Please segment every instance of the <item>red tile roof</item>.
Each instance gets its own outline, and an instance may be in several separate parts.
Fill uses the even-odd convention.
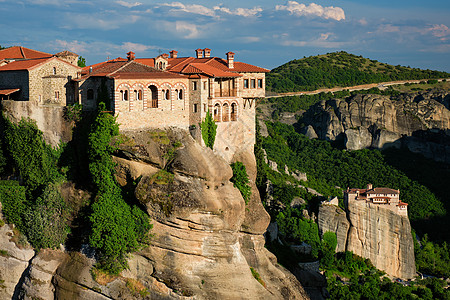
[[[48,62],[52,60],[59,60],[59,61],[74,67],[82,69],[69,63],[56,57],[48,57],[46,58],[28,59],[22,60],[18,60],[14,61],[2,66],[0,66],[0,72],[3,71],[21,71],[30,70]]]
[[[180,73],[185,74],[204,74],[213,77],[240,77],[241,75],[231,72],[222,70],[209,65],[204,63],[190,63],[184,68],[183,69]]]
[[[170,72],[161,71],[147,65],[138,62],[134,60],[132,61],[124,60],[119,58],[105,62],[83,68],[83,77],[86,78],[92,76],[104,76],[114,78],[128,79],[149,78],[186,78],[179,74],[170,73]],[[92,67],[92,71],[89,72],[90,67]]]
[[[47,53],[19,46],[14,46],[4,49],[0,50],[0,59],[29,59],[42,58],[46,57],[47,58],[52,56],[52,54]]]
[[[399,191],[394,189],[379,187],[375,188],[373,188],[369,190],[366,190],[366,194],[399,194]]]
[[[0,89],[0,95],[9,95],[20,90],[21,89],[15,88],[17,89]]]
[[[28,70],[33,69],[33,68],[45,63],[51,59],[53,59],[51,57],[49,58],[43,58],[24,60],[20,60],[14,61],[10,63],[0,67],[0,71],[15,71]]]

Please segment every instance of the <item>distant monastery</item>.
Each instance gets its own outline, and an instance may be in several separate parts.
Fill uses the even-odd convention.
[[[57,134],[49,139],[56,145],[64,136],[51,125],[56,111],[61,113],[64,106],[80,103],[85,110],[96,110],[98,98],[104,90],[110,99],[109,108],[116,117],[121,130],[132,130],[150,128],[176,127],[190,130],[192,135],[202,144],[199,124],[210,110],[218,126],[214,150],[229,162],[234,154],[245,149],[252,149],[255,141],[255,99],[265,96],[265,75],[269,70],[248,64],[235,61],[233,52],[226,53],[226,59],[211,56],[211,49],[195,49],[195,57],[179,57],[178,52],[174,50],[154,58],[136,58],[133,52],[127,52],[127,58],[117,58],[83,68],[77,67],[78,55],[68,51],[64,51],[54,55],[22,47],[11,47],[0,51],[0,98],[3,106],[13,118],[29,117],[36,120],[38,126],[46,135]]]
[[[399,197],[400,191],[398,190],[383,187],[373,188],[372,184],[368,184],[366,189],[348,188],[344,193],[344,202],[346,206],[351,201],[355,201],[357,202],[383,206],[385,208],[389,209],[398,214],[405,216],[407,216],[407,208],[408,204],[400,201]]]

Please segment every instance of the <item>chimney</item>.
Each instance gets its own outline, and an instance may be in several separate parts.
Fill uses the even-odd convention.
[[[210,58],[211,50],[212,49],[206,48],[204,50],[204,57],[206,58]]]
[[[226,53],[227,57],[228,68],[233,69],[234,67],[234,54],[236,54],[232,52],[228,52]]]
[[[371,190],[373,188],[372,184],[368,183],[370,184],[367,184],[367,190]]]
[[[174,50],[173,50],[169,52],[170,54],[170,58],[177,58],[177,55],[178,51]]]
[[[131,61],[135,59],[135,53],[131,51],[127,53],[127,57],[128,61]]]
[[[194,50],[196,51],[196,57],[199,58],[203,58],[203,49],[198,49]]]
[[[170,57],[169,56],[167,53],[163,53],[161,56],[166,59]]]

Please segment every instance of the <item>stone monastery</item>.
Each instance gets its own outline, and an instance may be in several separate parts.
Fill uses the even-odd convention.
[[[362,204],[373,205],[381,205],[385,208],[389,209],[395,212],[400,215],[407,216],[407,208],[408,204],[400,201],[399,197],[400,191],[393,189],[380,187],[376,188],[373,188],[372,184],[368,184],[366,189],[348,188],[344,193],[344,202],[346,206],[349,201],[354,201],[358,202]]]
[[[0,51],[0,97],[3,107],[15,118],[27,117],[36,120],[38,127],[47,135],[53,132],[57,135],[49,138],[55,146],[65,135],[58,132],[52,123],[56,113],[62,113],[62,107],[77,103],[82,104],[84,110],[96,110],[97,100],[104,95],[109,99],[109,108],[116,118],[121,130],[132,130],[150,128],[176,127],[190,130],[192,136],[202,143],[199,124],[206,116],[207,112],[211,112],[218,126],[214,151],[230,162],[235,153],[253,147],[255,140],[255,99],[265,96],[265,75],[269,70],[248,64],[235,61],[233,52],[226,53],[226,59],[211,56],[211,49],[195,49],[195,57],[179,57],[175,49],[168,54],[162,54],[155,58],[136,58],[133,52],[127,52],[127,58],[117,58],[82,68],[77,66],[78,55],[68,51],[64,51],[54,55],[22,47],[11,47]]]

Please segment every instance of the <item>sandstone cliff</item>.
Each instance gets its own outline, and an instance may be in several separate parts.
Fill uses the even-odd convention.
[[[345,145],[347,149],[354,150],[371,147],[376,148],[383,148],[391,146],[399,147],[402,145],[408,147],[411,151],[421,153],[431,158],[442,161],[450,162],[450,115],[449,104],[450,94],[442,92],[425,92],[399,95],[397,99],[392,99],[388,96],[376,95],[358,95],[345,99],[335,99],[321,102],[311,107],[303,116],[302,122],[306,125],[311,125],[319,138],[332,141],[341,140]]]
[[[94,280],[91,271],[95,261],[88,247],[80,252],[69,252],[61,250],[41,250],[36,256],[31,248],[25,257],[18,260],[12,255],[0,261],[0,274],[7,291],[2,299],[11,299],[13,294],[25,299],[230,299],[307,299],[308,297],[295,277],[276,262],[276,257],[264,248],[264,233],[269,223],[269,217],[262,206],[257,189],[253,183],[256,176],[256,164],[252,152],[242,152],[235,155],[234,160],[242,161],[246,166],[252,183],[252,197],[247,205],[229,180],[233,173],[228,163],[209,149],[201,147],[186,131],[173,129],[167,131],[155,130],[124,133],[118,156],[114,158],[117,163],[117,181],[126,188],[133,188],[137,198],[151,216],[153,225],[151,246],[131,255],[129,261],[130,269],[122,272],[120,276],[101,280]],[[16,264],[14,276],[8,277],[11,264]],[[252,275],[251,267],[260,274],[260,281]],[[7,252],[18,253],[17,247],[12,244],[15,248]],[[8,235],[0,233],[0,237],[8,239]],[[4,226],[2,231],[10,227]],[[133,181],[138,183],[135,187]]]
[[[350,201],[346,212],[336,206],[326,205],[322,205],[319,210],[318,222],[321,234],[330,231],[337,233],[338,247],[337,251],[350,251],[362,257],[369,258],[376,268],[384,271],[389,275],[405,279],[410,279],[414,278],[416,274],[413,241],[409,219],[405,216],[399,215],[379,205],[362,202]]]

